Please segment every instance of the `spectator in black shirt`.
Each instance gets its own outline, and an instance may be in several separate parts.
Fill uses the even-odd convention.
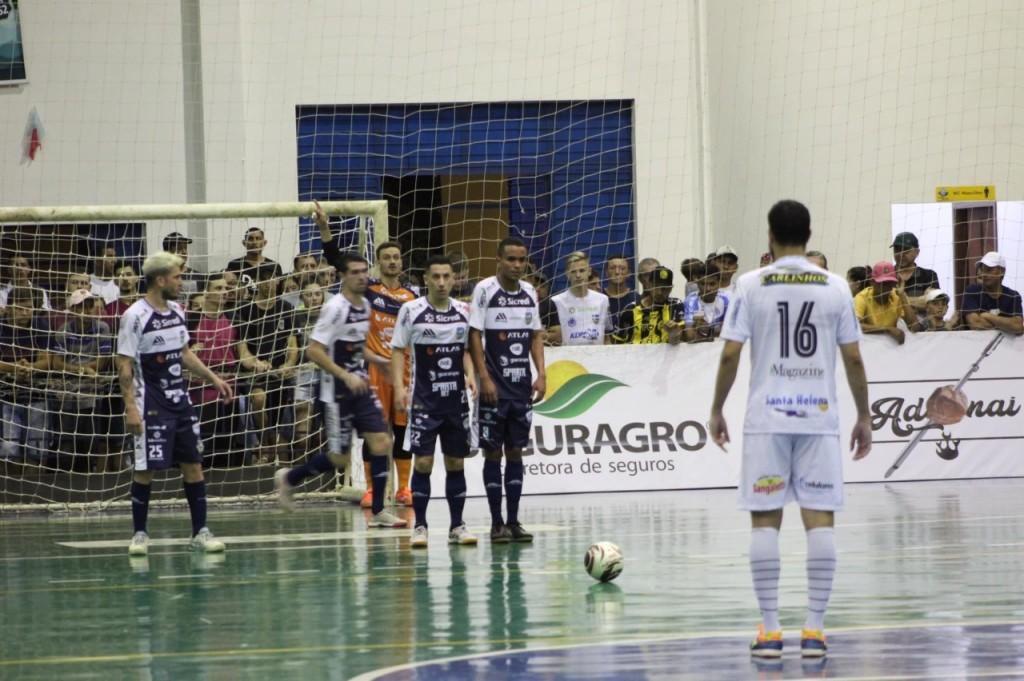
[[[271,269],[275,278],[282,277],[282,270],[280,264],[264,256],[263,252],[267,243],[263,230],[255,226],[248,229],[242,242],[246,249],[246,255],[229,261],[225,271],[237,272],[241,285],[251,288],[256,280],[257,270],[266,267]]]
[[[900,232],[894,239],[892,246],[894,253],[894,261],[901,288],[906,294],[915,313],[920,318],[927,315],[925,295],[929,289],[941,289],[936,271],[917,266],[916,260],[920,253],[918,238],[911,232]]]
[[[1005,274],[1005,258],[996,252],[988,252],[977,264],[978,283],[966,287],[963,298],[963,316],[969,328],[975,330],[997,329],[1015,335],[1024,334],[1024,313],[1021,296],[1018,292],[1002,285]]]
[[[205,290],[205,276],[187,265],[189,246],[194,240],[178,232],[172,232],[162,239],[163,250],[178,255],[182,260],[182,283],[181,294],[190,295]]]
[[[294,325],[295,317],[293,308],[281,299],[278,293],[279,279],[272,265],[253,269],[257,281],[256,292],[252,301],[239,307],[233,318],[233,323],[239,330],[239,336],[253,356],[271,365],[271,371],[253,375],[250,396],[260,442],[260,448],[256,463],[272,463],[278,454],[277,448],[282,440],[278,431],[281,420],[283,406],[290,403],[292,394],[294,371],[299,359],[299,347]]]

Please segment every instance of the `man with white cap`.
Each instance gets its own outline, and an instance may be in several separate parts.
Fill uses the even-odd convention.
[[[983,330],[996,329],[1015,335],[1024,334],[1024,313],[1021,296],[1018,292],[1002,285],[1006,267],[1005,257],[996,252],[988,252],[977,264],[978,283],[967,286],[964,292],[963,303],[963,314],[968,327],[973,330]]]
[[[925,301],[925,316],[917,320],[910,328],[913,332],[929,332],[954,330],[957,325],[957,314],[947,321],[946,317],[949,307],[949,295],[937,288],[932,288],[927,291],[923,297]]]
[[[733,285],[732,280],[738,269],[738,256],[733,246],[725,245],[716,250],[713,257],[708,260],[718,267],[720,280],[719,291],[727,297],[731,295],[733,291]]]

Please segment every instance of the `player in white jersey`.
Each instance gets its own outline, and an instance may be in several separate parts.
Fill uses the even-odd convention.
[[[325,302],[310,338],[307,357],[321,368],[321,401],[329,419],[339,426],[331,429],[327,453],[317,453],[300,467],[279,469],[275,475],[280,504],[291,509],[293,490],[306,479],[348,465],[352,431],[357,430],[370,451],[373,494],[372,515],[369,522],[370,527],[405,528],[408,522],[383,509],[392,441],[385,422],[380,402],[370,386],[364,359],[380,362],[384,361],[364,348],[369,329],[370,307],[364,296],[369,280],[368,263],[364,257],[345,253],[341,258],[342,293]]]
[[[129,546],[130,556],[145,556],[148,551],[147,519],[153,472],[177,465],[181,472],[192,521],[192,547],[208,552],[222,552],[225,547],[206,527],[207,504],[198,418],[188,396],[188,384],[183,368],[214,386],[226,403],[233,399],[232,387],[207,367],[190,349],[184,310],[174,300],[181,294],[183,261],[178,255],[158,251],[143,262],[143,271],[147,285],[147,294],[129,307],[121,317],[117,347],[117,362],[120,388],[125,407],[126,429],[135,436],[134,473],[130,492],[134,534]]]
[[[722,409],[735,378],[743,344],[750,340],[752,362],[739,487],[740,507],[751,512],[753,532],[750,547],[751,573],[763,620],[758,636],[751,645],[752,656],[775,659],[783,653],[778,611],[779,554],[778,535],[785,503],[793,499],[799,504],[807,536],[808,613],[800,641],[803,657],[824,657],[826,649],[823,622],[835,570],[834,513],[843,505],[843,485],[835,370],[838,347],[858,413],[850,441],[856,461],[869,454],[871,442],[867,384],[859,347],[860,332],[846,281],[810,263],[804,255],[810,235],[810,214],[802,204],[788,200],[777,203],[768,214],[770,246],[775,262],[738,278],[721,337],[726,341],[720,361],[709,427],[712,439],[723,449],[730,439]]]
[[[411,482],[415,520],[410,547],[422,548],[427,546],[427,527],[426,512],[431,493],[430,482],[436,444],[439,437],[447,473],[445,490],[451,518],[448,537],[450,544],[475,545],[478,539],[468,531],[462,519],[467,486],[464,471],[464,459],[472,455],[470,419],[467,386],[473,383],[471,359],[467,355],[469,320],[469,305],[449,297],[455,281],[451,260],[445,256],[432,256],[425,264],[424,277],[428,294],[401,305],[392,339],[391,377],[396,404],[408,414],[404,448],[416,457]],[[404,386],[406,354],[411,358],[411,394]]]
[[[484,456],[483,478],[492,520],[491,543],[530,542],[533,536],[519,524],[518,511],[524,476],[523,453],[529,443],[533,401],[545,394],[544,334],[539,316],[536,292],[532,285],[522,280],[527,260],[527,248],[519,238],[509,237],[498,243],[498,274],[478,283],[472,295],[470,313],[470,349],[480,384],[480,393],[477,414],[479,444]],[[504,488],[507,503],[507,523],[501,513],[502,485],[501,456],[506,458]],[[531,374],[531,357],[538,373],[534,380]]]
[[[588,286],[591,269],[588,256],[583,251],[576,251],[566,257],[566,274],[569,285],[569,289],[551,298],[558,315],[558,326],[548,330],[548,339],[560,337],[562,345],[600,345],[605,343],[606,336],[612,332],[612,321],[609,314],[609,299],[607,295],[591,290]]]

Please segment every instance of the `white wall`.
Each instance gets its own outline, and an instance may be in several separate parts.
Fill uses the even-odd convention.
[[[177,202],[184,200],[181,28],[178,3],[164,0],[94,0],[79,2],[37,0],[20,4],[28,83],[22,86],[0,87],[0,204],[9,206],[26,205]],[[20,165],[21,141],[31,107],[37,107],[46,132],[43,150],[35,163]]]
[[[713,197],[712,226],[720,239],[740,246],[742,266],[764,250],[767,208],[778,198],[796,198],[809,204],[815,233],[812,246],[828,252],[835,270],[888,257],[890,204],[933,201],[935,187],[944,184],[996,184],[999,199],[1022,199],[1024,126],[1018,113],[1024,106],[1024,53],[1018,48],[1024,24],[1024,4],[1017,0],[832,2],[816,0],[709,0],[707,37]]]
[[[639,250],[676,263],[695,248],[701,229],[695,222],[699,197],[697,169],[700,126],[694,103],[696,80],[691,64],[692,6],[687,3],[631,3],[620,0],[600,0],[571,4],[541,1],[388,3],[321,0],[289,4],[287,12],[268,12],[264,2],[240,1],[242,103],[226,105],[218,98],[236,98],[240,91],[223,81],[214,89],[206,82],[207,121],[212,111],[243,111],[245,196],[249,200],[284,200],[296,198],[295,105],[302,104],[482,101],[635,98]],[[214,17],[204,4],[204,62],[220,65],[238,57],[231,33],[233,16]],[[233,165],[212,144],[208,131],[208,168]],[[225,145],[224,153],[233,153],[234,145]],[[230,235],[233,244],[241,234]]]

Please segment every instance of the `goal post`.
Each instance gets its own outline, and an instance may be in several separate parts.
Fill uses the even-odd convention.
[[[268,502],[277,466],[296,465],[328,445],[316,398],[317,368],[305,360],[304,348],[321,303],[338,290],[337,276],[321,278],[328,267],[316,245],[319,235],[310,222],[314,201],[290,202],[40,206],[0,207],[0,251],[4,265],[0,280],[0,409],[0,512],[103,510],[127,507],[131,476],[132,437],[125,433],[114,360],[119,312],[144,293],[140,285],[142,260],[168,243],[187,243],[187,263],[210,265],[193,274],[192,288],[178,300],[189,313],[190,334],[196,343],[203,318],[226,317],[237,341],[272,368],[246,369],[240,357],[213,353],[223,363],[215,369],[232,380],[240,397],[229,410],[217,409],[198,380],[188,390],[199,416],[211,503],[221,505]],[[238,238],[257,227],[269,245],[263,256],[277,259],[273,302],[296,339],[296,359],[279,362],[270,336],[281,329],[251,317],[265,281],[260,273],[211,294],[230,301],[204,306],[216,273],[230,271],[229,259],[246,249]],[[388,203],[384,200],[318,202],[328,216],[340,249],[364,253],[373,266],[375,245],[389,240]],[[364,483],[359,442],[355,442],[345,477],[312,483],[304,496],[358,500]],[[184,504],[177,472],[154,480],[154,505],[176,507]],[[72,291],[83,286],[91,287],[93,303],[76,303]],[[300,271],[301,260],[314,257],[316,270]],[[39,366],[42,344],[48,349],[46,367]]]

